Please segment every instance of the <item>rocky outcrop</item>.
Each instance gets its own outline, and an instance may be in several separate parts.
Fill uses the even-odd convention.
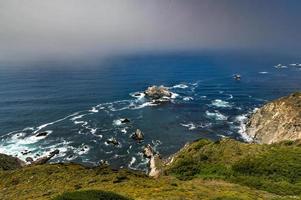
[[[26,164],[25,162],[16,157],[10,156],[5,154],[1,154],[0,152],[0,170],[12,170],[20,168],[25,166]]]
[[[133,135],[132,136],[133,139],[140,142],[140,141],[144,139],[144,135],[140,129],[137,129]]]
[[[168,89],[167,87],[161,86],[150,86],[152,87],[148,87],[146,91],[144,92],[146,96],[147,97],[151,99],[156,103],[159,103],[169,101],[172,96],[172,94]]]
[[[249,136],[253,138],[255,142],[261,143],[265,143],[269,144],[278,142],[286,140],[294,140],[301,139],[301,92],[297,92],[288,96],[278,99],[266,104],[261,108],[256,111],[250,118],[246,125],[246,132]]]
[[[151,146],[149,144],[145,146],[143,152],[144,156],[150,159],[149,162],[149,172],[148,174],[150,177],[157,178],[162,174],[163,170],[162,165],[162,161],[160,155],[155,152]]]
[[[36,160],[31,162],[31,165],[39,165],[47,163],[48,161],[56,155],[59,154],[59,150],[55,150],[51,152],[50,153],[50,154],[46,156],[44,156]]]

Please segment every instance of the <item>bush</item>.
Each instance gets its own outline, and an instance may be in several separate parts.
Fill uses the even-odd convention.
[[[111,192],[102,191],[98,190],[85,190],[87,191],[83,191],[67,192],[60,195],[53,199],[55,200],[129,200],[129,198],[127,198],[118,194]]]

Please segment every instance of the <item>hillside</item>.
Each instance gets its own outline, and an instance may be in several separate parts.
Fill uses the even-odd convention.
[[[229,199],[300,199],[301,189],[300,175],[301,169],[301,148],[299,142],[293,142],[269,145],[247,144],[227,139],[217,142],[212,142],[208,140],[200,140],[188,145],[176,154],[172,163],[164,168],[165,174],[157,179],[150,178],[144,174],[124,169],[114,170],[107,166],[102,166],[90,168],[77,164],[52,164],[36,165],[13,170],[1,170],[0,175],[0,199],[6,200],[19,199],[51,199],[66,191],[79,191],[76,195],[85,190],[99,190],[115,192],[128,198],[137,199]]]

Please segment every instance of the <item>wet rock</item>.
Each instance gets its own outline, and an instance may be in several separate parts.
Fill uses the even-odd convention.
[[[145,157],[150,158],[154,156],[154,151],[150,144],[149,144],[145,146],[143,150],[143,154]]]
[[[121,119],[121,123],[129,123],[131,121],[127,118],[123,119]]]
[[[105,160],[100,160],[99,163],[99,165],[105,165],[105,166],[109,165],[109,162]]]
[[[32,157],[26,157],[25,161],[31,163],[34,161]]]
[[[33,165],[39,165],[47,163],[49,160],[57,154],[59,154],[59,150],[54,150],[56,151],[49,152],[51,153],[47,156],[42,157],[36,160],[31,163]]]
[[[117,145],[119,145],[119,142],[114,138],[111,138],[107,139],[106,143],[108,144],[112,144],[116,146]]]
[[[170,98],[172,95],[172,93],[168,90],[169,89],[163,86],[150,86],[152,87],[148,87],[145,91],[146,92],[144,92],[146,96],[154,100],[159,100],[159,99],[163,100],[163,98]]]
[[[37,137],[41,137],[49,135],[48,134],[48,132],[39,132],[41,133],[37,133],[36,136]]]
[[[32,152],[28,150],[23,150],[25,151],[21,151],[22,156],[23,155],[26,155]]]
[[[140,141],[144,139],[144,135],[140,129],[137,129],[133,135],[132,134],[132,138],[138,141]]]

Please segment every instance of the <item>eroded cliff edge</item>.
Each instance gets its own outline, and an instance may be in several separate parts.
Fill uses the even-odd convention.
[[[265,143],[269,144],[278,142],[286,140],[294,140],[301,139],[301,92],[296,92],[288,96],[277,99],[266,104],[262,107],[257,110],[250,118],[246,126],[246,132],[249,136],[253,138],[255,142],[261,143]]]

